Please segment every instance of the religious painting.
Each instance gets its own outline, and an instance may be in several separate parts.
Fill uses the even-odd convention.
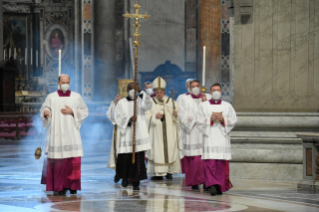
[[[59,50],[63,50],[64,46],[64,36],[61,30],[59,29],[54,29],[51,34],[49,39],[50,41],[50,49],[52,53],[53,56],[58,57],[59,55]]]
[[[16,16],[4,15],[3,28],[3,47],[6,53],[6,57],[8,58],[12,56],[14,56],[14,51],[16,48],[16,55],[17,60],[21,63],[24,57],[24,49],[26,48],[27,44],[28,34],[28,30],[27,17],[23,16]]]

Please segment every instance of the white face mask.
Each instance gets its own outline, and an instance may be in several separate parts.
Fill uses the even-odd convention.
[[[219,100],[221,97],[221,93],[218,91],[214,91],[212,94],[212,99],[215,100]]]
[[[70,85],[68,84],[63,84],[59,87],[61,87],[61,90],[65,92],[69,90]]]
[[[192,93],[190,89],[191,88],[187,88],[188,93],[191,94]]]
[[[193,95],[198,96],[200,93],[200,88],[198,87],[194,87],[192,90],[192,94],[195,94]]]
[[[135,90],[133,89],[131,89],[128,94],[130,95],[128,96],[132,99],[134,99],[134,94]]]
[[[147,94],[149,95],[153,94],[153,89],[151,88],[147,88],[146,91]]]

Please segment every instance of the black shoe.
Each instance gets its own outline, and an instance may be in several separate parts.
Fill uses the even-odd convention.
[[[192,188],[193,190],[197,190],[199,188],[198,185],[193,185]]]
[[[58,192],[58,195],[66,195],[66,191],[68,190],[64,189],[63,190]]]
[[[163,177],[161,176],[155,176],[151,177],[151,180],[163,180]]]
[[[115,175],[114,178],[114,183],[118,183],[120,179],[116,176],[118,175]]]
[[[214,186],[216,190],[216,194],[218,195],[222,195],[223,194],[218,185],[214,185]]]
[[[173,178],[171,173],[167,173],[166,178],[166,179],[170,180],[174,179]]]
[[[136,191],[140,190],[139,186],[133,186],[133,190]]]
[[[72,194],[77,194],[77,190],[73,190],[69,189],[71,195]]]
[[[127,187],[128,183],[128,181],[123,179],[122,181],[122,185],[123,187]]]
[[[210,191],[211,196],[215,196],[217,194],[217,190],[216,190],[215,186],[211,186],[209,189],[209,193]]]

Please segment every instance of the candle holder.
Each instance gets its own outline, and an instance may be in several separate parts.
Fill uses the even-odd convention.
[[[203,95],[204,94],[205,94],[207,90],[205,86],[203,85],[201,89]]]

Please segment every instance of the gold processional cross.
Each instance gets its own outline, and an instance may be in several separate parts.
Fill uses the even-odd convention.
[[[129,12],[125,12],[127,13],[123,15],[128,20],[130,18],[134,18],[135,20],[135,22],[133,26],[135,27],[135,32],[136,33],[132,34],[135,38],[135,41],[133,41],[133,45],[135,46],[135,67],[134,78],[134,82],[137,83],[138,67],[138,46],[142,43],[138,40],[141,35],[140,33],[139,35],[139,29],[141,26],[139,23],[139,19],[144,19],[146,20],[150,18],[151,16],[150,17],[147,13],[143,14],[145,15],[139,14],[139,10],[141,7],[138,3],[137,1],[136,3],[133,7],[136,9],[136,13],[134,14],[130,14]],[[132,160],[133,165],[135,162],[135,156],[136,136],[136,122],[133,122],[133,143]],[[135,97],[134,102],[134,116],[136,116],[136,101],[137,99]],[[136,97],[137,92],[135,88],[134,96]]]

